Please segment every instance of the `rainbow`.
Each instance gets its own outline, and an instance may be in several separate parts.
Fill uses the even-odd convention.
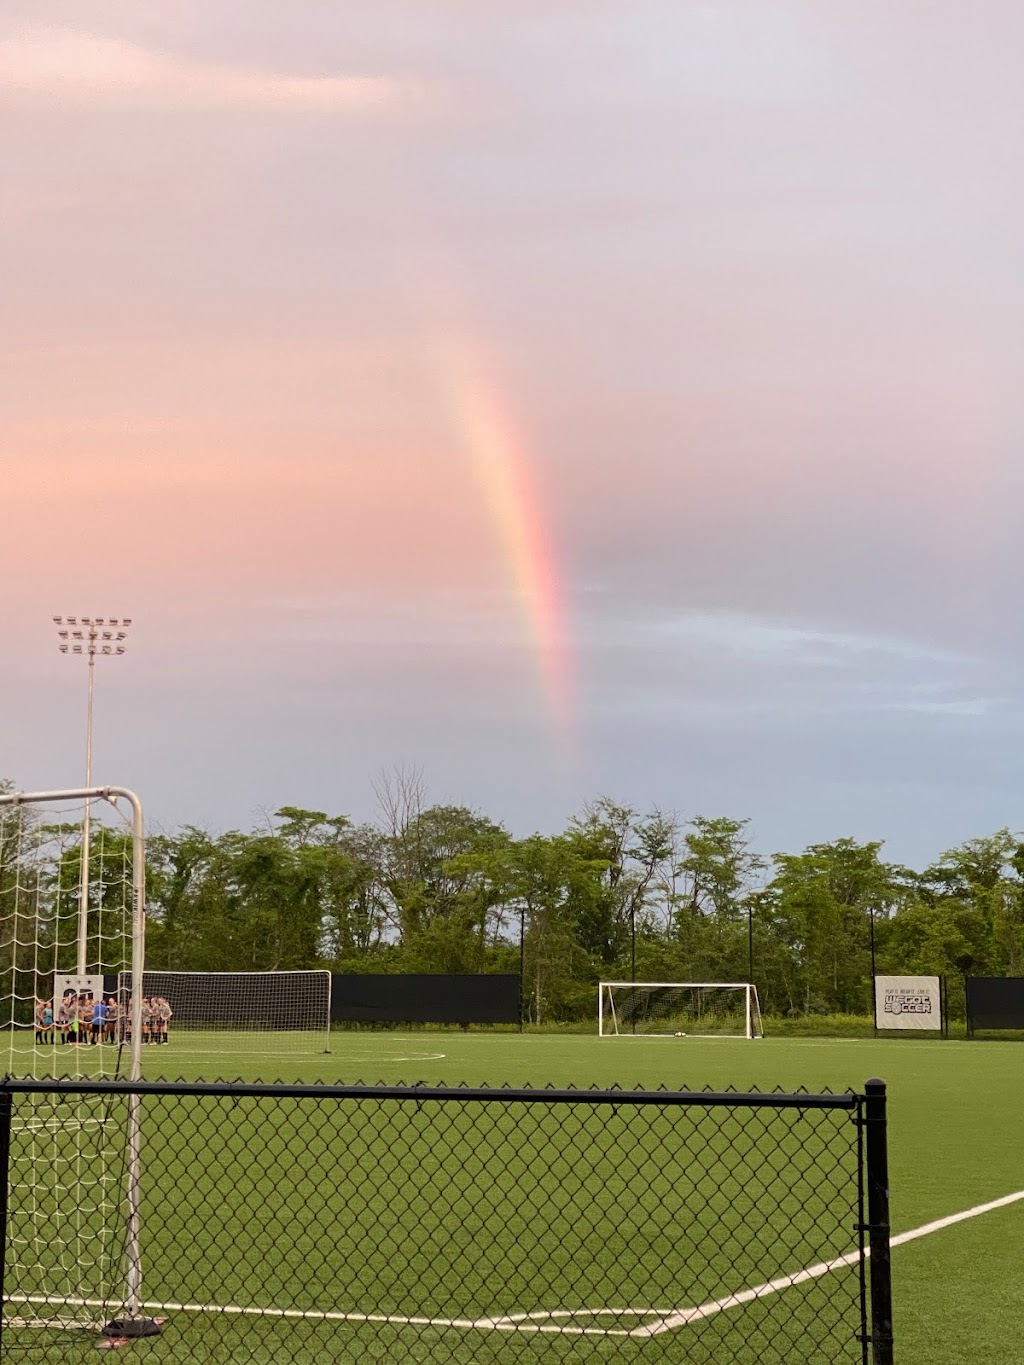
[[[466,347],[449,343],[442,349],[445,386],[453,420],[470,459],[480,491],[494,524],[511,582],[516,590],[538,664],[541,685],[554,728],[562,741],[569,742],[575,721],[573,674],[566,617],[557,559],[543,513],[543,505],[522,437],[499,394]]]

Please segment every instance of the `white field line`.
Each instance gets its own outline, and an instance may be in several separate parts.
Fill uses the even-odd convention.
[[[422,1062],[446,1059],[447,1054],[442,1052],[402,1055],[363,1053],[351,1055],[332,1049],[331,1057],[340,1059],[345,1065],[353,1064]],[[245,1057],[251,1059],[254,1054],[251,1049],[208,1049],[185,1047],[174,1050],[176,1059],[187,1062],[192,1057]],[[316,1061],[315,1055],[290,1052],[261,1052],[257,1055],[261,1059],[271,1057]]]
[[[680,1310],[653,1326],[643,1326],[635,1329],[630,1335],[639,1336],[656,1335],[712,1316],[733,1307],[759,1299],[804,1282],[822,1277],[834,1270],[856,1264],[860,1256],[857,1250],[834,1259],[694,1308]],[[989,1212],[1024,1200],[1024,1189],[891,1237],[890,1246],[895,1247]]]
[[[342,1311],[267,1308],[233,1305],[209,1305],[181,1302],[146,1302],[141,1307],[148,1312],[185,1312],[221,1316],[238,1316],[318,1322],[367,1323],[487,1330],[550,1332],[572,1335],[630,1336],[629,1330],[570,1326],[547,1326],[510,1319],[464,1319],[395,1314]],[[566,1317],[613,1315],[647,1316],[646,1310],[563,1310]],[[114,1305],[95,1299],[61,1298],[60,1306],[112,1309]],[[54,1303],[53,1298],[43,1295],[25,1295],[11,1294],[6,1302],[45,1305]],[[545,1312],[539,1316],[546,1318],[561,1315]]]
[[[933,1221],[918,1228],[895,1235],[890,1240],[890,1245],[895,1247],[994,1210],[1002,1208],[1024,1200],[1024,1189],[955,1214]]]
[[[854,1250],[830,1260],[694,1307],[676,1310],[661,1308],[612,1308],[547,1310],[475,1319],[420,1316],[396,1314],[195,1304],[182,1302],[150,1302],[143,1305],[147,1311],[193,1313],[346,1323],[369,1323],[516,1332],[644,1338],[659,1335],[809,1281],[857,1263],[860,1251]],[[1024,1201],[1024,1189],[893,1236],[889,1246],[896,1247],[995,1210]],[[632,1329],[563,1325],[557,1319],[600,1318],[655,1318]],[[67,1298],[60,1301],[63,1306],[109,1308],[114,1306],[104,1300]],[[9,1295],[7,1302],[46,1305],[55,1303],[48,1295]]]

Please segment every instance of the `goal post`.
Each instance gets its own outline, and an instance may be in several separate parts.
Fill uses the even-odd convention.
[[[43,792],[0,792],[0,1042],[7,1076],[32,1080],[53,1076],[85,1082],[141,1079],[140,1033],[117,982],[140,983],[145,963],[145,856],[143,808],[138,796],[125,787],[106,786]],[[108,1318],[139,1318],[141,1301],[141,1099],[137,1093],[120,1098],[78,1092],[68,1096],[23,1093],[14,1104],[9,1143],[7,1276],[22,1292],[8,1295],[8,1322],[46,1331],[99,1329]],[[137,1025],[142,992],[132,990]]]
[[[220,1055],[239,1049],[259,1055],[328,1053],[330,1049],[331,977],[329,970],[255,971],[251,972],[201,972],[145,970],[141,979],[143,1045],[167,1042],[188,1052],[209,1052]]]
[[[723,1038],[757,1039],[764,1035],[757,989],[751,983],[601,982],[599,986],[598,1024],[600,1036]]]

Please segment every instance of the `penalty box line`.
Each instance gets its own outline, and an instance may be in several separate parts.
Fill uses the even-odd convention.
[[[150,1302],[143,1305],[148,1311],[189,1313],[344,1323],[385,1324],[471,1330],[648,1338],[666,1333],[829,1274],[856,1264],[861,1252],[854,1251],[695,1307],[677,1310],[661,1308],[612,1308],[545,1310],[494,1317],[462,1318],[395,1314],[227,1305],[208,1305],[180,1302]],[[1024,1201],[1024,1189],[890,1237],[890,1247],[900,1246],[979,1216]],[[574,1319],[605,1317],[617,1320],[632,1318],[656,1319],[631,1328],[574,1325]],[[52,1296],[14,1293],[7,1302],[55,1306]],[[101,1299],[61,1299],[62,1305],[110,1309],[110,1303]]]

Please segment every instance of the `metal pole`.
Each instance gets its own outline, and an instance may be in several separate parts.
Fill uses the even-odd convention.
[[[523,1032],[524,1018],[525,964],[525,904],[520,909],[520,930],[519,953],[520,981],[519,1006],[519,1031]]]
[[[878,1031],[877,1018],[876,969],[875,924],[874,908],[872,904],[869,908],[870,938],[871,982],[873,1024],[874,1034],[876,1038]]]
[[[84,803],[81,863],[81,876],[77,954],[77,974],[85,975],[87,968],[87,949],[90,861],[91,803],[88,797]],[[88,694],[86,740],[86,765],[85,786],[88,790],[92,785],[92,757],[94,698],[95,655],[90,647],[88,658]]]
[[[870,1254],[871,1345],[873,1365],[894,1365],[890,1247],[890,1222],[887,1144],[886,1085],[882,1079],[871,1079],[866,1082],[864,1113],[867,1193],[868,1197],[868,1243]]]
[[[749,984],[753,985],[754,979],[754,950],[753,927],[753,905],[748,901],[747,913],[748,921],[748,980]]]
[[[53,616],[53,623],[58,627],[59,651],[63,654],[87,658],[88,667],[88,693],[86,739],[86,764],[85,791],[92,789],[92,766],[95,664],[96,656],[122,656],[125,652],[125,642],[132,618],[73,617]],[[76,962],[78,976],[87,973],[89,895],[90,891],[91,798],[87,797],[83,808],[80,895]]]
[[[133,820],[133,897],[132,1019],[131,1079],[138,1082],[142,1075],[142,999],[145,946],[145,916],[146,910],[144,819],[140,799],[132,793],[125,793],[132,806]],[[128,1097],[128,1164],[126,1198],[129,1212],[126,1250],[128,1299],[127,1308],[131,1318],[140,1316],[142,1293],[141,1237],[141,1095],[134,1093]]]
[[[5,1278],[6,1270],[6,1250],[8,1238],[10,1147],[13,1107],[13,1094],[6,1086],[6,1077],[0,1083],[0,1356],[3,1351],[3,1324],[7,1298]]]
[[[635,917],[635,904],[631,908],[631,982],[636,982],[636,940]],[[636,1033],[636,1019],[635,1012],[631,1003],[631,1031],[634,1036]]]

